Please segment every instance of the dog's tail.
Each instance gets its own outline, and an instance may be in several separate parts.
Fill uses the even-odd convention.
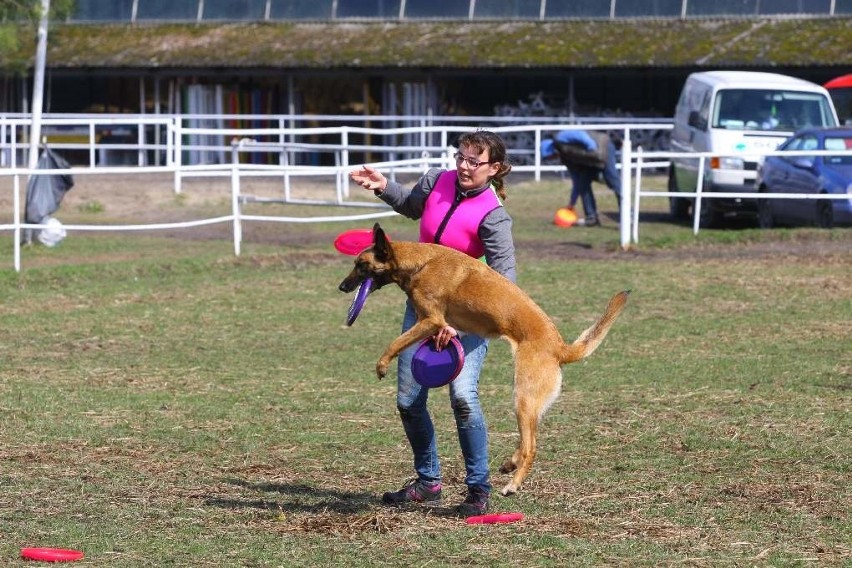
[[[603,315],[590,327],[583,332],[573,343],[564,345],[560,359],[560,365],[578,361],[592,354],[605,338],[610,328],[626,305],[630,290],[626,290],[614,295],[610,300]]]

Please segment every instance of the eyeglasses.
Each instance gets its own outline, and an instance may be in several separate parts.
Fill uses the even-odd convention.
[[[461,165],[462,162],[466,162],[468,166],[474,169],[479,167],[484,164],[489,164],[494,162],[490,161],[480,161],[474,158],[469,157],[465,156],[458,151],[454,156],[457,165]]]

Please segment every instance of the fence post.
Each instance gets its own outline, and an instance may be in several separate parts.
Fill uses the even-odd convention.
[[[627,250],[630,245],[631,203],[631,178],[632,146],[629,127],[625,127],[622,148],[620,211],[620,228],[621,246],[623,250]]]
[[[15,124],[11,125],[10,139],[11,143],[10,148],[10,164],[12,168],[17,167],[18,161],[17,155],[18,151],[17,139],[18,135],[18,128]]]
[[[699,231],[701,212],[701,199],[704,182],[705,170],[705,156],[703,155],[699,157],[698,171],[696,193],[693,209],[693,231],[694,235],[697,235]]]
[[[231,183],[233,228],[234,248],[235,256],[240,256],[241,248],[241,225],[239,201],[240,188],[238,148],[241,146],[242,142],[234,140],[232,144]]]
[[[340,162],[338,165],[338,171],[337,180],[340,199],[349,197],[348,184],[348,171],[350,162],[349,145],[349,136],[350,130],[348,126],[344,126],[341,130],[341,139],[342,149],[340,153]]]
[[[88,123],[89,149],[89,167],[93,168],[96,167],[96,152],[97,138],[95,122],[93,121]]]
[[[333,153],[335,164],[335,178],[337,202],[338,205],[342,204],[344,200],[344,185],[342,173],[343,171],[343,159],[342,154],[346,151],[343,149],[335,149]]]
[[[147,161],[147,153],[145,149],[144,150],[146,132],[145,131],[145,123],[141,121],[137,126],[137,143],[139,147],[137,151],[137,166],[144,166]],[[140,81],[140,84],[144,85],[144,81]]]
[[[534,149],[533,147],[535,170],[534,178],[535,182],[541,182],[541,172],[542,162],[540,149],[542,140],[542,134],[541,127],[536,126],[534,132]]]
[[[281,149],[279,153],[279,164],[284,164],[286,160],[285,156],[286,152],[285,147],[286,149],[285,142],[286,142],[285,135],[285,126],[283,117],[278,117],[278,143],[281,145]]]
[[[639,211],[640,207],[641,187],[641,181],[643,166],[643,149],[640,145],[637,149],[636,170],[636,180],[634,204],[632,210],[632,242],[638,244]]]
[[[174,132],[174,168],[174,189],[176,194],[180,194],[182,189],[181,164],[182,166],[182,119],[179,115],[175,117]]]
[[[14,240],[14,270],[19,273],[21,270],[21,228],[20,179],[20,175],[16,174],[13,177],[13,206],[14,218],[13,222],[14,226],[13,236]]]

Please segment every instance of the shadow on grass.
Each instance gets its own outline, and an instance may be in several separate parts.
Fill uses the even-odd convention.
[[[242,499],[226,497],[210,497],[204,500],[205,505],[231,509],[253,509],[290,512],[316,513],[321,512],[348,513],[358,513],[372,508],[378,501],[375,495],[365,492],[356,492],[315,487],[305,484],[267,483],[253,483],[239,479],[227,479],[228,484],[262,493],[277,493],[283,497],[279,500],[251,499]]]
[[[234,510],[253,509],[276,512],[318,514],[322,513],[345,514],[356,514],[373,511],[387,511],[391,513],[420,513],[427,516],[436,517],[458,518],[458,514],[453,507],[426,507],[417,505],[408,507],[391,507],[382,504],[380,498],[375,494],[364,492],[354,492],[315,487],[305,484],[267,483],[252,483],[244,480],[231,478],[226,481],[231,485],[263,493],[276,493],[282,496],[282,500],[250,499],[242,499],[227,497],[208,497],[203,503],[208,506]]]
[[[746,213],[740,213],[736,214],[726,214],[718,223],[712,227],[701,226],[700,229],[705,229],[745,230],[757,228],[756,218],[754,214]],[[657,212],[653,211],[643,212],[640,211],[639,219],[640,225],[644,223],[653,224],[666,224],[679,227],[693,227],[693,219],[676,219],[672,218],[670,213],[666,212]],[[608,215],[606,216],[616,223],[620,222],[617,214]]]

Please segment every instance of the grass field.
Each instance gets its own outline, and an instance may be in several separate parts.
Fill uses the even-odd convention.
[[[374,360],[399,329],[404,296],[391,287],[374,294],[351,329],[343,325],[351,297],[336,290],[352,263],[330,247],[331,238],[350,224],[248,226],[242,256],[234,257],[228,229],[160,234],[72,234],[56,248],[25,247],[22,274],[13,272],[10,233],[0,243],[0,562],[14,566],[24,546],[56,546],[83,549],[89,566],[567,566],[620,565],[633,566],[848,566],[852,561],[852,359],[852,230],[782,229],[762,232],[746,225],[698,234],[663,220],[664,202],[647,201],[639,247],[621,252],[613,220],[601,228],[556,228],[549,219],[566,197],[564,183],[514,185],[507,207],[515,219],[520,283],[571,339],[594,319],[614,291],[632,288],[631,302],[602,347],[586,362],[565,367],[563,393],[543,422],[534,470],[517,496],[492,498],[492,509],[525,513],[519,524],[470,527],[444,510],[397,511],[380,507],[379,496],[413,475],[396,410],[394,380],[376,381]],[[489,426],[494,485],[507,481],[496,469],[516,443],[508,346],[495,340],[482,377],[481,394]],[[464,498],[464,472],[445,389],[432,394],[449,507]],[[65,222],[119,217],[107,197],[73,199],[72,191],[60,217]],[[158,213],[168,218],[214,212],[228,201],[180,197],[158,204]],[[415,223],[393,218],[382,223],[396,239],[415,238]],[[289,207],[286,214],[331,214],[329,209]],[[610,194],[600,193],[603,211],[615,210]]]

